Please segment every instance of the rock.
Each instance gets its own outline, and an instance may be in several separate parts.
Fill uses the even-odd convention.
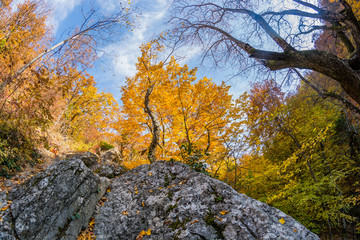
[[[1,192],[0,193],[0,209],[5,208],[7,208],[5,211],[0,211],[0,239],[3,240],[14,240],[16,239],[14,230],[13,230],[12,226],[13,222],[12,223],[11,213],[9,208],[6,207],[10,206],[8,205],[8,201],[6,199],[6,195],[5,191]]]
[[[109,183],[108,179],[97,176],[87,167],[81,159],[90,158],[78,156],[73,156],[68,160],[60,161],[50,167],[45,171],[39,173],[9,193],[8,199],[12,201],[11,207],[12,220],[14,224],[14,230],[18,239],[39,239],[43,240],[47,239],[51,240],[56,239],[75,239],[83,227],[87,226],[88,222],[94,211],[98,202],[103,195]],[[95,160],[94,156],[91,156],[91,162],[86,162],[91,166]]]
[[[119,163],[123,160],[122,159],[119,152],[114,148],[113,148],[101,153],[100,156],[100,158],[103,163],[107,161],[109,161],[115,163]]]
[[[225,183],[194,171],[184,164],[167,162],[156,162],[151,165],[142,165],[122,175],[111,183],[111,191],[105,195],[108,200],[95,218],[95,227],[94,232],[98,240],[113,239],[189,239],[227,239],[231,240],[238,239],[297,239],[318,240],[318,237],[292,218],[279,210],[237,192]]]
[[[95,168],[94,173],[98,174],[100,176],[109,178],[113,178],[120,175],[125,172],[125,169],[122,167],[113,163],[107,161],[103,164],[102,165],[98,165],[96,169]]]
[[[82,153],[78,153],[65,155],[67,156],[65,158],[70,160],[71,159],[78,159],[82,160],[87,167],[91,169],[92,169],[98,165],[100,160],[98,156],[90,152],[86,152]]]

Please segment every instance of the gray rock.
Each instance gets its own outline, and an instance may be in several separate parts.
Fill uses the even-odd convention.
[[[100,176],[109,178],[113,178],[120,175],[126,171],[120,166],[113,163],[107,161],[107,162],[101,165],[97,165],[97,166],[94,171],[94,173],[98,174]]]
[[[82,160],[87,167],[91,169],[92,169],[98,165],[100,160],[98,156],[97,155],[90,152],[86,152],[82,153],[78,153],[65,155],[67,156],[65,158],[69,160],[74,159],[78,159]]]
[[[143,165],[128,172],[113,181],[110,186],[112,191],[105,195],[108,200],[100,210],[99,214],[95,219],[95,227],[94,231],[98,240],[113,239],[135,239],[143,234],[144,239],[192,239],[227,239],[231,240],[238,239],[297,239],[318,240],[318,237],[292,218],[279,210],[237,192],[229,186],[222,182],[192,170],[187,166],[180,163],[162,162],[157,162],[151,165]],[[140,232],[151,230],[151,236]],[[284,220],[283,224],[278,221]]]
[[[123,160],[122,159],[119,152],[114,148],[113,148],[101,153],[100,156],[100,158],[103,163],[108,161],[111,162],[115,163],[119,163]]]
[[[0,239],[3,240],[14,240],[16,239],[14,230],[13,229],[11,226],[13,225],[10,209],[9,208],[4,211],[0,211]],[[1,192],[0,193],[0,209],[8,206],[8,202],[6,199],[6,195],[5,191]]]
[[[79,157],[73,156],[70,160],[60,161],[50,167],[45,171],[39,173],[17,188],[10,192],[8,198],[12,200],[11,209],[12,219],[17,238],[22,239],[50,239],[76,239],[81,229],[87,225],[90,218],[93,214],[97,203],[104,193],[109,183],[107,178],[101,178],[93,173],[84,163]]]

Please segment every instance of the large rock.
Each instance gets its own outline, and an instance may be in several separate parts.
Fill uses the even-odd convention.
[[[6,197],[6,193],[7,192],[4,191],[0,192],[0,239],[3,240],[16,240],[15,233],[13,227],[12,228],[13,223],[12,221],[10,209],[8,207],[10,203],[10,202],[7,201]]]
[[[45,240],[62,239],[76,239],[81,229],[87,225],[90,218],[93,214],[99,200],[103,195],[109,183],[108,179],[100,177],[92,172],[79,158],[74,157],[69,160],[61,161],[53,165],[43,172],[39,173],[23,184],[9,193],[8,200],[12,201],[11,208],[11,212],[14,231],[18,239],[24,239],[28,240],[33,239]]]
[[[120,153],[114,148],[113,148],[106,151],[100,153],[100,158],[103,163],[108,161],[111,162],[116,163],[120,163],[122,160]]]
[[[227,239],[231,240],[240,239],[300,239],[315,240],[320,239],[296,221],[279,210],[237,192],[224,183],[192,170],[187,166],[180,163],[162,162],[157,162],[151,165],[143,165],[126,173],[114,180],[110,186],[112,191],[106,194],[108,200],[100,210],[100,214],[96,217],[94,232],[97,236],[97,240],[114,239],[193,239]]]

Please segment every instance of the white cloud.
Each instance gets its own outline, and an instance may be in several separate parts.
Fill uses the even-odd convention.
[[[157,3],[149,2],[152,6],[157,6],[152,8],[147,7],[143,9],[143,12],[137,26],[134,29],[126,38],[124,41],[111,45],[104,49],[105,52],[114,56],[112,64],[114,65],[114,71],[117,76],[129,77],[135,75],[136,71],[135,63],[137,62],[137,59],[140,55],[140,51],[139,46],[143,43],[150,40],[155,34],[159,34],[163,26],[162,21],[168,10],[168,5],[167,1],[162,0],[158,0]],[[140,3],[146,5],[145,0]],[[113,1],[107,0],[111,2]]]
[[[49,25],[52,25],[54,28],[54,32],[56,32],[59,25],[71,12],[76,6],[81,4],[83,2],[80,0],[46,0],[46,2],[54,11],[54,16],[50,19],[49,20]]]

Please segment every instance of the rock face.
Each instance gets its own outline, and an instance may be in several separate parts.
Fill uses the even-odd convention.
[[[99,214],[95,219],[95,227],[94,232],[98,240],[113,239],[192,239],[227,239],[231,240],[238,239],[301,239],[314,240],[319,238],[293,219],[279,210],[239,193],[224,183],[192,170],[188,167],[180,163],[162,162],[157,162],[151,165],[143,165],[124,174],[110,183],[111,191],[105,195],[108,200],[100,210]]]
[[[119,152],[114,148],[113,148],[106,151],[100,153],[100,158],[103,162],[107,162],[107,161],[115,163],[119,163],[123,160],[122,159]]]
[[[74,158],[67,161],[61,161],[51,166],[47,170],[36,175],[18,188],[10,192],[8,199],[12,201],[11,208],[12,220],[17,239],[42,239],[75,239],[83,227],[87,226],[89,220],[93,213],[97,203],[104,193],[109,183],[108,179],[97,176],[78,158]]]
[[[6,195],[4,191],[0,193],[0,239],[10,240],[21,239],[27,240],[38,239],[44,240],[63,239],[75,240],[82,229],[87,226],[90,218],[95,212],[95,227],[94,232],[99,240],[116,239],[134,239],[138,240],[147,239],[161,240],[176,239],[187,239],[191,240],[202,239],[214,240],[219,239],[240,240],[253,239],[297,239],[318,240],[319,238],[293,219],[280,211],[260,202],[238,193],[226,184],[203,174],[194,171],[184,164],[167,162],[157,162],[151,165],[143,165],[126,173],[112,180],[110,192],[105,192],[110,180],[95,173],[101,168],[111,168],[110,165],[99,165],[99,158],[95,155],[90,153],[70,155],[67,160],[60,161],[51,166],[45,171],[39,173]],[[99,209],[97,204],[100,199],[106,201],[104,206]]]

